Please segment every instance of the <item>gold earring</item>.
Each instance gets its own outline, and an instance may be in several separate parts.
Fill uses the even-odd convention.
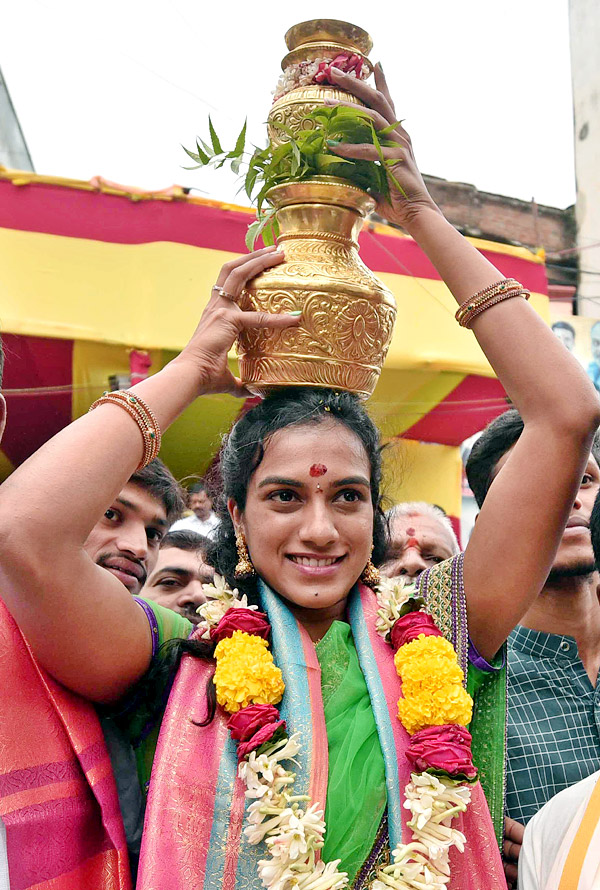
[[[380,572],[374,565],[370,557],[361,575],[360,580],[364,585],[374,589],[378,586],[381,580]],[[374,548],[372,545],[371,554]]]
[[[250,559],[245,538],[241,530],[236,533],[236,546],[238,557],[238,561],[233,574],[236,579],[251,578],[255,573],[254,567]]]

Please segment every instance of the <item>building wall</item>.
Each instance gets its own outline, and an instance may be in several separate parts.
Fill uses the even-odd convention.
[[[471,184],[448,181],[427,175],[426,181],[431,194],[449,220],[468,235],[519,244],[535,249],[543,248],[548,252],[562,251],[573,246],[575,242],[575,228],[572,208],[562,209],[481,191]]]
[[[600,54],[598,50],[600,43],[600,8],[596,0],[569,0],[572,77],[574,106],[574,133],[577,191],[576,214],[579,255],[580,278],[578,291],[579,313],[592,316],[600,316],[600,246],[589,247],[600,242],[600,165],[598,159],[600,152]]]

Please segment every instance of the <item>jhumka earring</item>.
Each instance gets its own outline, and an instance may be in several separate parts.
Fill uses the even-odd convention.
[[[361,582],[372,589],[375,589],[381,580],[380,572],[374,565],[370,557],[360,577]],[[373,546],[370,551],[373,552]]]
[[[241,530],[236,533],[236,546],[238,557],[238,561],[234,573],[235,579],[242,579],[252,577],[255,573],[254,567],[250,559],[245,538]]]

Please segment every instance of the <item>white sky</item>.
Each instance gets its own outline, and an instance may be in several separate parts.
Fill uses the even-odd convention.
[[[38,172],[87,179],[94,175],[153,189],[176,183],[195,187],[210,197],[233,201],[238,186],[229,172],[183,171],[187,162],[179,143],[192,146],[196,134],[206,135],[209,110],[220,134],[234,136],[247,114],[251,136],[261,146],[265,140],[265,121],[285,48],[283,34],[292,24],[314,17],[342,18],[368,30],[374,40],[373,61],[382,60],[399,115],[412,135],[421,169],[428,174],[476,184],[480,189],[563,207],[574,202],[573,131],[569,46],[568,0],[422,0],[418,2],[335,0],[254,3],[225,0],[17,0],[3,4],[0,26],[0,63]]]

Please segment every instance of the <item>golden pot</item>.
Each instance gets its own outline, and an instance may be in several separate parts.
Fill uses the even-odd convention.
[[[366,55],[372,49],[372,41],[367,32],[347,22],[325,19],[315,19],[295,25],[285,34],[286,44],[290,51],[283,59],[281,65],[283,71],[300,62],[326,58],[331,60],[344,51],[360,55],[370,74],[374,68]],[[305,117],[319,105],[324,105],[326,99],[349,100],[359,104],[364,104],[345,91],[327,84],[310,84],[296,87],[275,100],[268,117],[268,131],[270,140],[276,145],[286,141],[289,137],[272,123],[283,124],[295,133],[300,129],[313,129],[314,123]]]
[[[357,241],[364,217],[375,208],[374,200],[364,191],[336,177],[316,177],[311,180],[281,184],[269,191],[268,200],[276,209],[281,233],[278,242],[285,255],[284,263],[267,270],[248,284],[238,300],[242,308],[276,313],[302,311],[301,327],[276,331],[256,330],[242,332],[237,344],[241,378],[252,392],[259,395],[283,386],[316,386],[356,392],[361,398],[368,398],[374,390],[391,341],[396,313],[395,301],[391,293],[360,260]]]

